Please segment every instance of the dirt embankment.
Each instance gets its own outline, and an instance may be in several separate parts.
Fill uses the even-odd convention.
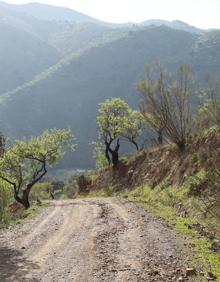
[[[186,267],[191,264],[184,251],[185,249],[184,242],[177,238],[177,234],[151,215],[124,199],[109,198],[103,199],[74,200],[51,202],[48,208],[44,209],[37,218],[26,223],[7,230],[0,230],[0,281],[43,281],[47,282],[54,281],[75,281],[79,282],[92,281],[150,281],[190,281],[184,275]]]
[[[97,175],[97,179],[87,190],[98,190],[106,186],[106,183],[110,183],[118,188],[118,190],[122,190],[126,188],[131,189],[145,184],[149,185],[153,188],[162,183],[166,186],[173,185],[171,184],[182,185],[187,178],[194,175],[203,169],[207,174],[207,179],[210,180],[214,171],[219,168],[220,164],[219,160],[220,158],[220,128],[206,134],[202,137],[195,136],[184,152],[178,150],[176,146],[172,145],[165,145],[147,149],[124,159],[127,159],[121,161],[116,169],[108,168],[101,171]]]

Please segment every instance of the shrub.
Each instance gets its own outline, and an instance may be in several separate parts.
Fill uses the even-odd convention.
[[[12,197],[12,194],[10,189],[7,184],[4,183],[3,184],[1,180],[0,185],[0,227],[6,225],[8,222],[10,217],[8,208],[10,201]]]
[[[53,191],[53,187],[51,183],[49,182],[45,182],[43,183],[37,183],[33,188],[33,189],[30,194],[30,199],[33,201],[42,200],[46,200],[51,199],[51,194]]]

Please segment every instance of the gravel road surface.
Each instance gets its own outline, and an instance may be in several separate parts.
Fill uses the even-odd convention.
[[[150,281],[197,281],[185,276],[185,270],[189,263],[185,251],[184,242],[179,239],[177,234],[158,219],[125,199],[113,198],[93,198],[95,199],[64,200],[49,202],[49,206],[43,209],[37,217],[21,225],[0,231],[0,282],[9,281],[35,281],[52,282],[65,281],[88,282],[93,281],[97,282],[130,281],[135,282]]]

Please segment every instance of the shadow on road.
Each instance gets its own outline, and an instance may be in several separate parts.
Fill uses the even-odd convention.
[[[0,245],[0,280],[1,282],[8,281],[22,281],[26,282],[31,281],[38,281],[38,280],[31,278],[30,280],[30,273],[32,273],[34,269],[35,270],[39,269],[39,266],[35,263],[26,259],[23,254],[22,251],[10,249],[6,247],[1,247]],[[28,277],[29,274],[29,279]]]

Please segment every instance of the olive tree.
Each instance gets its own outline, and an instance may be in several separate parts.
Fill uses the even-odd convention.
[[[15,200],[23,205],[27,210],[30,206],[29,199],[30,192],[34,185],[42,179],[46,175],[48,168],[53,166],[64,155],[66,147],[74,150],[76,145],[73,143],[74,137],[70,130],[64,130],[54,129],[50,131],[46,131],[38,137],[31,138],[29,141],[15,141],[14,145],[7,149],[5,151],[3,155],[0,159],[0,178],[4,181],[12,186]]]
[[[129,109],[126,122],[125,121],[124,128],[120,135],[125,140],[131,143],[135,146],[136,150],[139,150],[139,146],[136,139],[141,135],[143,126],[143,118],[140,112],[135,110]]]
[[[140,110],[148,125],[158,133],[158,138],[162,139],[162,134],[169,140],[176,144],[180,150],[184,150],[189,139],[192,127],[192,114],[190,104],[191,103],[190,99],[192,92],[192,77],[190,67],[185,65],[180,65],[175,75],[169,76],[165,70],[158,63],[155,72],[157,76],[153,73],[151,66],[147,68],[147,74],[146,79],[140,81],[138,87],[139,90],[142,94],[143,99],[140,104]]]
[[[137,149],[138,147],[136,139],[141,133],[141,129],[139,119],[140,119],[140,115],[129,107],[128,104],[119,98],[111,98],[100,104],[99,114],[97,118],[99,129],[99,136],[100,142],[105,145],[104,153],[105,151],[105,156],[109,164],[113,163],[113,166],[117,166],[119,158],[119,154],[120,142],[123,139],[134,144]]]

